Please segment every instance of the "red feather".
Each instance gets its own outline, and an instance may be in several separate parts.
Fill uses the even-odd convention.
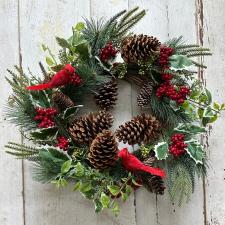
[[[42,90],[50,88],[52,86],[48,83],[44,84],[41,84],[33,86],[30,86],[26,87],[26,89],[31,90]]]
[[[144,165],[139,159],[130,153],[129,152],[127,149],[128,148],[123,148],[118,154],[118,156],[122,159],[122,163],[125,168],[129,171],[135,172],[136,171],[144,171],[148,173],[150,173],[157,176],[164,177],[166,176],[165,172],[161,169],[159,168],[155,168],[148,166]]]

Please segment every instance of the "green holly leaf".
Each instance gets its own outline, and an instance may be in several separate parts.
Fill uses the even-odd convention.
[[[169,147],[167,142],[162,142],[158,143],[158,144],[154,146],[154,151],[156,155],[155,155],[158,160],[162,160],[167,158],[168,154],[168,149]]]
[[[102,211],[103,207],[102,203],[98,200],[96,199],[94,200],[95,208],[95,212],[98,213],[101,211]]]
[[[75,169],[76,173],[75,171],[76,176],[80,177],[84,175],[84,166],[79,162],[78,162],[75,167]]]
[[[73,107],[68,108],[59,116],[63,117],[61,118],[67,120],[72,116],[78,112],[76,111],[80,110],[78,109],[84,106],[82,105],[78,105]]]
[[[70,169],[72,164],[72,160],[67,160],[69,161],[64,162],[61,167],[61,173],[67,173]]]
[[[174,69],[182,69],[184,68],[192,65],[192,62],[187,56],[183,55],[173,55],[169,58],[170,66]]]
[[[79,190],[81,186],[81,182],[80,181],[78,182],[74,185],[73,191]]]
[[[83,182],[85,183],[81,183],[80,188],[79,187],[80,192],[84,193],[90,191],[92,188],[92,186],[90,182]]]
[[[118,195],[120,192],[120,187],[116,185],[108,185],[107,187],[111,194],[114,196]]]
[[[197,142],[198,141],[191,139],[193,140],[186,141],[185,143],[189,146],[186,149],[186,150],[189,155],[196,163],[196,164],[200,163],[201,165],[203,162],[204,157],[205,159],[205,153],[203,149],[203,146]]]
[[[193,124],[180,124],[179,126],[174,129],[174,131],[185,134],[195,134],[193,135],[199,134],[207,132],[206,131],[205,127],[198,126]]]
[[[51,127],[47,128],[43,128],[34,130],[36,131],[30,132],[31,137],[35,138],[36,140],[43,141],[51,141],[55,140],[58,133],[58,131],[57,127]]]
[[[109,208],[110,204],[110,199],[103,191],[101,194],[100,201],[104,209],[105,208]]]
[[[128,195],[126,193],[122,192],[121,191],[121,196],[123,201],[126,201],[128,199]]]
[[[129,196],[132,192],[132,190],[133,190],[131,186],[127,184],[125,190],[126,190],[126,194]]]

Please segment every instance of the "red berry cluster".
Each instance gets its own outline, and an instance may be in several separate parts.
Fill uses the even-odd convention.
[[[65,150],[63,151],[67,151],[68,147],[69,144],[68,139],[67,139],[63,136],[58,136],[57,139],[57,143],[56,147],[60,147],[58,148]]]
[[[178,134],[174,134],[171,138],[171,144],[169,148],[170,155],[171,153],[174,157],[178,157],[186,153],[185,147],[186,149],[187,145],[187,144],[184,143],[185,137],[185,135],[184,134],[176,133]]]
[[[170,80],[172,79],[172,75],[170,74],[164,74],[163,73],[162,78],[164,81],[157,89],[156,92],[156,96],[160,98],[160,97],[165,96],[166,96],[172,100],[176,101],[178,105],[179,104],[183,104],[187,97],[190,93],[190,91],[189,87],[185,86],[181,86],[178,90],[174,85],[170,84]]]
[[[70,81],[70,83],[76,86],[80,85],[81,84],[81,80],[80,76],[76,73],[75,73],[71,76]]]
[[[169,59],[169,58],[173,53],[173,48],[162,46],[160,48],[160,54],[159,63],[164,69],[168,69]]]
[[[109,42],[107,45],[100,50],[100,57],[101,61],[105,62],[106,61],[110,59],[110,58],[114,58],[116,55],[118,51],[114,46],[113,48],[112,42]]]
[[[34,120],[39,121],[41,122],[38,125],[39,128],[46,128],[54,126],[55,124],[53,120],[53,118],[57,113],[56,109],[52,108],[36,108],[36,117],[35,115]]]

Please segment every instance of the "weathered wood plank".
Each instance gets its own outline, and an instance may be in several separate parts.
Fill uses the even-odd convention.
[[[12,140],[20,142],[20,136],[19,132],[15,132],[15,127],[8,123],[3,115],[3,107],[5,104],[9,94],[11,91],[10,87],[5,81],[4,77],[8,75],[6,71],[7,67],[11,69],[13,64],[19,64],[19,45],[18,22],[18,3],[16,0],[12,1],[2,0],[0,3],[0,15],[1,19],[0,28],[0,45],[2,54],[0,56],[0,62],[1,66],[0,71],[1,77],[0,88],[1,94],[0,103],[1,107],[0,124],[0,131],[1,135],[0,144],[1,149],[0,154],[0,194],[0,225],[23,225],[23,197],[22,166],[22,162],[17,160],[6,154],[4,150],[4,146],[7,142]]]
[[[223,40],[225,33],[224,21],[225,17],[224,13],[225,7],[224,1],[199,1],[199,2],[203,24],[204,23],[202,40],[205,45],[211,48],[213,56],[204,60],[208,68],[203,75],[208,89],[212,91],[213,100],[219,102],[225,102],[225,81],[224,72],[225,50],[225,44]],[[207,211],[205,224],[212,225],[225,225],[225,197],[224,193],[225,177],[225,164],[224,166],[225,152],[224,150],[225,146],[224,130],[225,124],[225,115],[223,112],[222,115],[219,119],[213,126],[212,130],[210,130],[208,140],[206,139],[209,145],[208,152],[210,159],[210,166],[206,182],[206,207]]]
[[[147,13],[145,17],[133,29],[135,33],[140,34],[142,33],[154,36],[163,41],[167,39],[168,35],[167,16],[165,16],[167,12],[167,6],[165,1],[141,0],[138,5],[142,9],[146,9]],[[135,195],[136,199],[136,216],[138,225],[156,225],[157,221],[158,213],[156,195],[149,192],[143,188],[137,190]],[[137,95],[140,89],[133,85],[132,90],[132,111],[134,116],[141,113],[140,109],[137,105]],[[129,0],[129,7],[130,9],[137,6],[137,1],[133,0]],[[148,110],[145,111],[148,113]]]
[[[203,196],[202,183],[201,181],[196,184],[195,191],[191,198],[190,202],[181,204],[181,207],[171,204],[169,196],[167,195],[158,198],[158,202],[159,216],[158,224],[166,225],[167,224],[183,225],[190,224],[204,224],[203,209]],[[195,12],[196,12],[194,0],[188,1],[184,1],[174,0],[176,1],[169,0],[168,3],[168,20],[169,36],[170,38],[177,37],[183,35],[185,41],[192,43],[197,43],[197,32],[195,24]]]

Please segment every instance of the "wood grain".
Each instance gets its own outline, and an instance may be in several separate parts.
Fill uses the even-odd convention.
[[[0,15],[1,19],[0,26],[0,45],[1,49],[0,60],[0,72],[1,76],[0,89],[1,96],[0,101],[1,110],[0,115],[0,132],[1,136],[0,141],[0,149],[1,147],[0,156],[0,225],[23,225],[23,194],[22,165],[22,161],[16,160],[12,160],[12,157],[6,154],[4,150],[4,146],[7,142],[12,140],[20,142],[20,136],[19,132],[15,132],[17,129],[7,122],[4,115],[4,106],[8,97],[11,92],[10,86],[5,81],[4,77],[9,75],[6,71],[7,68],[13,69],[12,66],[14,64],[19,64],[19,45],[18,22],[18,5],[17,1],[11,1],[3,0],[0,4]]]

